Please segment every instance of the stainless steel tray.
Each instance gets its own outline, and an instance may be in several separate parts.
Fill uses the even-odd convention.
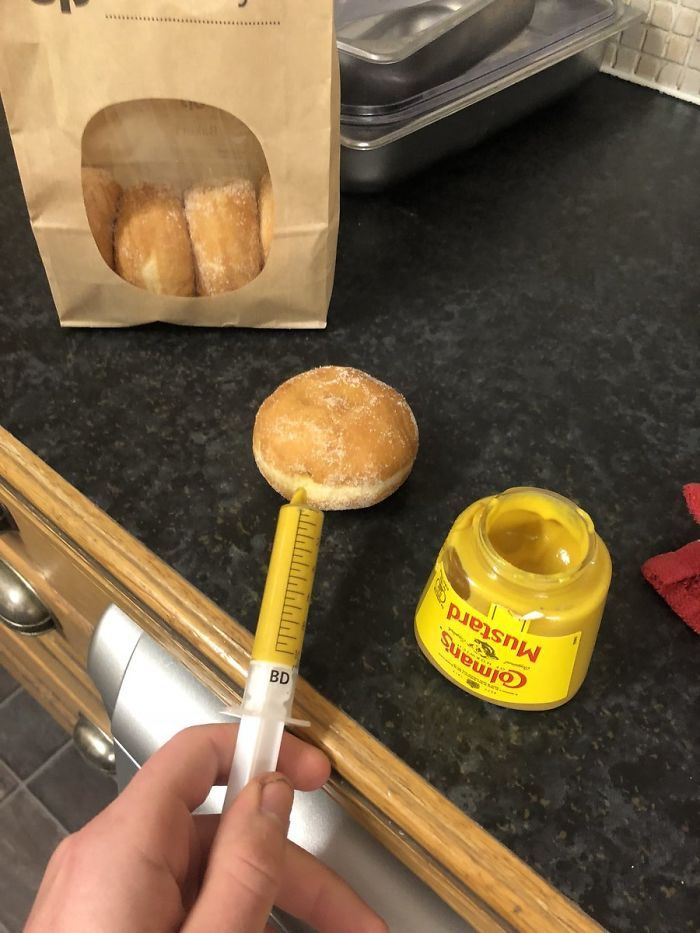
[[[411,176],[442,158],[465,150],[519,119],[570,91],[599,71],[608,39],[640,18],[640,14],[616,0],[610,0],[610,15],[572,33],[568,37],[543,45],[538,54],[524,55],[512,68],[502,68],[490,74],[490,80],[465,83],[461,96],[448,96],[432,109],[417,112],[415,116],[389,123],[365,122],[352,124],[341,121],[341,186],[345,192],[368,192],[377,191]],[[601,5],[600,0],[537,0],[541,5],[550,7],[554,18],[561,21],[564,7],[581,15]],[[508,47],[497,55],[498,60],[507,60],[509,51]],[[522,47],[524,39],[515,40],[514,46]]]
[[[381,11],[345,22],[341,18],[352,14],[341,6],[337,33],[342,89],[342,112],[371,114],[430,91],[463,73],[472,65],[507,43],[525,27],[532,17],[536,0],[423,0],[417,3],[406,2],[399,8],[390,2],[380,0]]]

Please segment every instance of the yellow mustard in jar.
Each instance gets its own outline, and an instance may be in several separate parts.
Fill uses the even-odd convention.
[[[544,710],[558,707],[573,697],[586,677],[613,571],[610,556],[587,514],[568,499],[545,489],[518,487],[477,501],[462,513],[451,528],[417,607],[415,622],[416,639],[429,660],[451,681],[475,696],[501,706],[525,710]]]

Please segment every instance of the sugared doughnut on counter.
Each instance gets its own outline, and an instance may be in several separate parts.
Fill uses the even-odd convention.
[[[253,452],[258,467],[271,486],[288,499],[302,486],[311,505],[324,510],[335,510],[367,507],[381,501],[397,489],[409,475],[418,450],[418,431],[414,416],[404,397],[392,388],[360,370],[348,367],[326,366],[302,373],[283,383],[261,404],[256,417],[253,435]]]

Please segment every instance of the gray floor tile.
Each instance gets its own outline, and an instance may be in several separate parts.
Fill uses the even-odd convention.
[[[98,771],[86,763],[71,744],[55,758],[48,767],[29,783],[29,788],[69,831],[76,831],[112,801],[117,796],[117,788],[114,780]]]
[[[18,782],[16,777],[4,763],[0,760],[0,802],[17,786]]]
[[[4,699],[18,687],[19,685],[16,680],[12,677],[0,663],[0,702]]]
[[[22,690],[0,708],[0,757],[23,779],[29,777],[44,761],[67,741],[68,736],[62,729],[28,693]]]
[[[13,933],[20,933],[32,904],[46,865],[51,854],[65,834],[43,810],[36,800],[23,788],[0,806],[0,906],[0,921]]]

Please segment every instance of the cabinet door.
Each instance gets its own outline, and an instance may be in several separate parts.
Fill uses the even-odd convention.
[[[109,720],[96,688],[86,673],[87,651],[93,627],[108,604],[107,594],[75,566],[67,555],[51,543],[39,520],[0,491],[0,661],[67,731],[74,731],[80,717],[92,723],[105,733],[109,733]]]
[[[99,728],[102,733],[109,737],[110,722],[97,691],[85,672],[65,650],[59,636],[55,633],[29,638],[11,631],[5,626],[0,625],[0,665],[6,668],[44,707],[55,720],[69,732],[74,733],[81,718]]]

